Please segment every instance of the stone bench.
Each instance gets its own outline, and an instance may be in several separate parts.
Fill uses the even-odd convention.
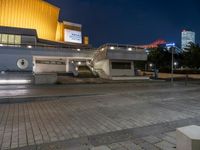
[[[200,126],[199,126],[191,125],[193,126],[181,127],[183,128],[178,128],[176,132],[177,140],[177,150],[200,150]]]

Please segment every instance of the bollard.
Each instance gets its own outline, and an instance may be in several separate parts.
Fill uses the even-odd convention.
[[[188,77],[189,79],[188,74],[186,74],[185,79],[185,86],[189,85],[188,84]]]

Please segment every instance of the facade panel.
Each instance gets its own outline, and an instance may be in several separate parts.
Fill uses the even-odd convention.
[[[0,26],[6,26],[23,28],[36,29],[38,34],[38,37],[43,39],[52,40],[54,41],[56,38],[57,22],[59,14],[59,8],[56,7],[42,0],[0,0]]]

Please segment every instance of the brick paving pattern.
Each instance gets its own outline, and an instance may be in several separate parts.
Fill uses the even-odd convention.
[[[101,149],[120,150],[140,150],[144,149],[149,150],[155,150],[159,149],[166,150],[174,150],[176,142],[175,135],[175,128],[181,126],[192,124],[200,124],[200,95],[198,86],[193,87],[172,89],[168,88],[161,88],[156,90],[150,89],[136,91],[130,89],[126,92],[108,93],[101,95],[56,98],[52,100],[29,102],[5,104],[0,104],[0,146],[2,150],[7,149],[52,149],[82,150],[91,149],[98,149],[98,147],[104,147]]]

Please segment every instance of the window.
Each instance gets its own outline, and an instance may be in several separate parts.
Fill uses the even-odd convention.
[[[5,44],[6,44],[10,45],[8,44],[12,45],[17,44],[15,45],[20,45],[21,43],[21,35],[17,35],[5,34],[0,34],[0,43]]]
[[[36,64],[46,64],[59,65],[66,65],[66,63],[64,62],[59,61],[55,61],[41,60],[36,60]]]
[[[15,43],[16,45],[20,45],[21,43],[21,36],[19,35],[15,35]]]
[[[130,71],[131,67],[131,62],[112,62],[112,69],[129,69]]]
[[[2,41],[0,41],[4,44],[7,44],[8,42],[8,35],[6,34],[2,34]]]
[[[8,35],[8,44],[15,44],[15,40],[14,42],[15,36],[13,35]]]

